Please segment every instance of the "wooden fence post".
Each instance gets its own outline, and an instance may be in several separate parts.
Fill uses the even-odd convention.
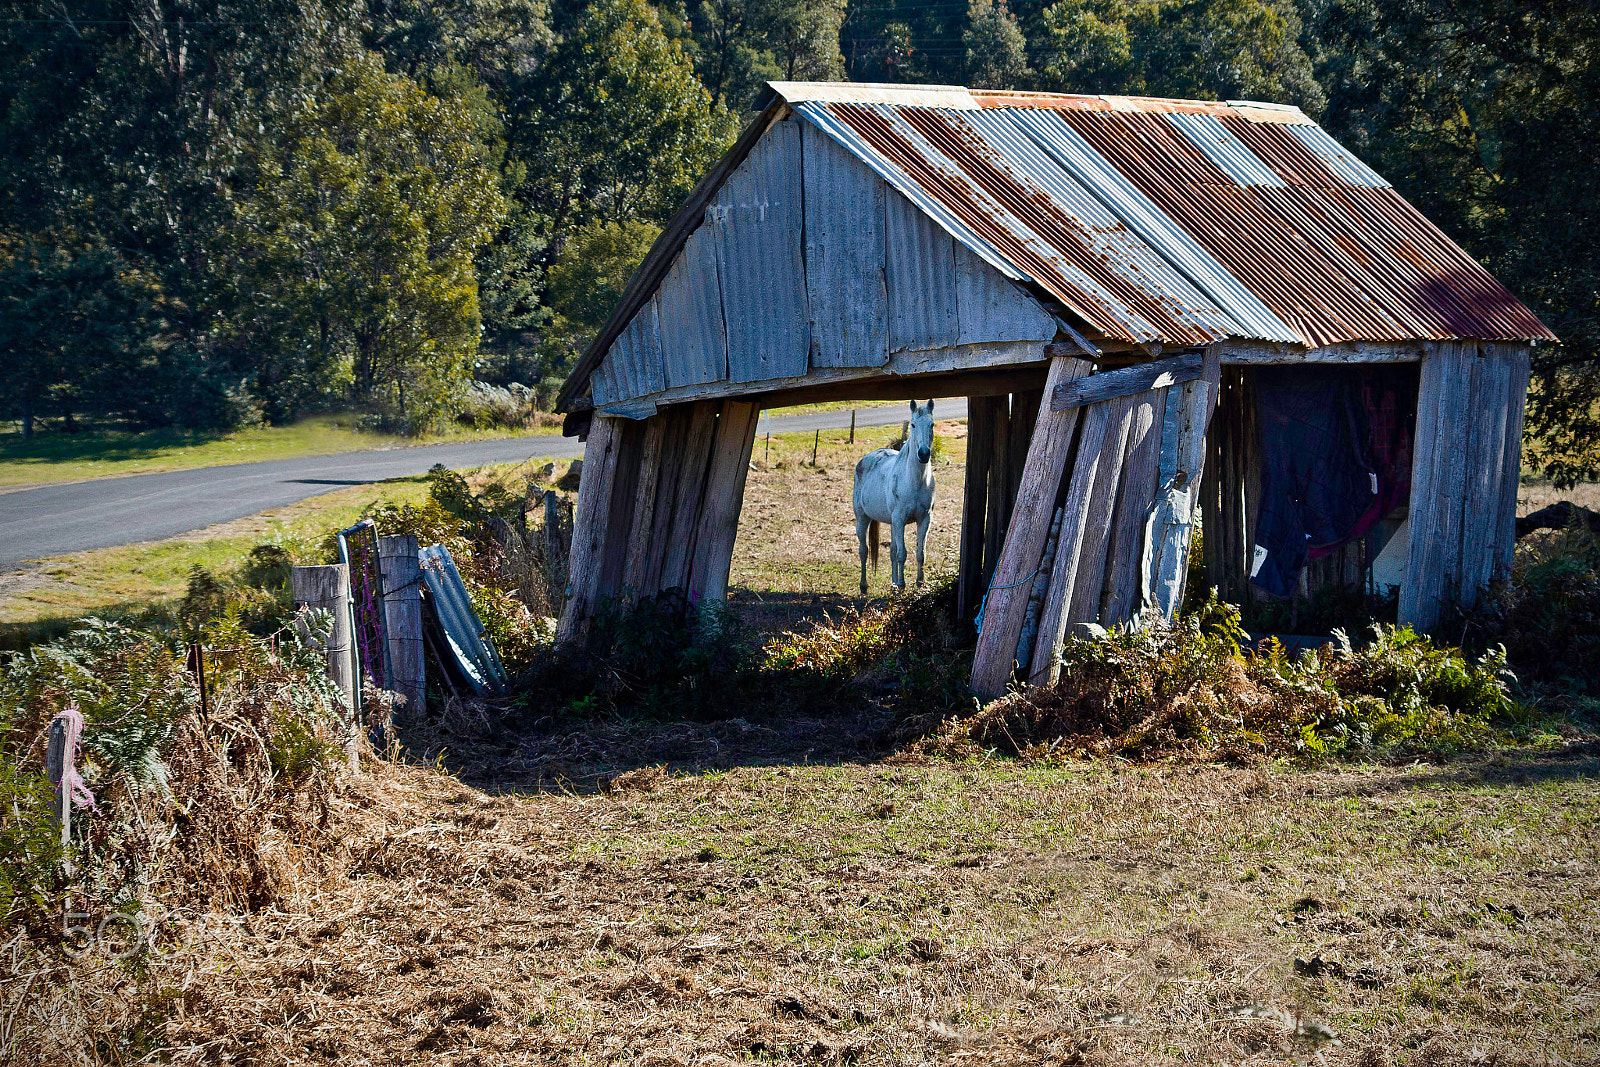
[[[426,681],[418,540],[413,534],[379,537],[379,560],[385,594],[385,612],[390,672],[388,688],[402,695],[406,701],[404,714],[414,721],[419,720],[425,711]]]
[[[1002,695],[1014,669],[1017,641],[1024,623],[1033,582],[1047,540],[1058,492],[1079,417],[1079,408],[1060,413],[1041,406],[1023,467],[1014,510],[991,581],[974,660],[971,688],[980,699],[989,700]],[[1091,364],[1071,357],[1053,358],[1044,395],[1052,395],[1055,385],[1088,373]]]
[[[992,422],[995,411],[995,397],[968,397],[968,429],[964,495],[960,536],[957,597],[959,618],[965,622],[975,613],[984,588],[983,560],[988,483],[991,464]]]
[[[327,673],[350,703],[347,724],[352,732],[345,749],[351,770],[358,770],[358,740],[361,718],[361,695],[354,661],[348,568],[343,564],[328,565],[291,568],[291,584],[295,609],[306,607],[328,609],[332,618],[332,632],[326,645]]]
[[[51,812],[52,822],[59,828],[59,837],[67,873],[72,873],[69,855],[72,799],[70,786],[66,779],[66,768],[73,754],[67,751],[67,723],[65,718],[57,717],[52,720],[49,727],[46,755],[47,778],[56,788],[56,793],[52,801]]]

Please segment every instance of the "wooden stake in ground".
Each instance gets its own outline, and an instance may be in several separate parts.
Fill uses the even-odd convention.
[[[327,673],[348,701],[348,724],[350,735],[346,749],[347,759],[352,770],[358,769],[357,731],[360,727],[360,691],[357,685],[353,649],[348,570],[343,564],[291,568],[291,585],[295,608],[321,608],[329,611],[332,618],[332,632],[324,647],[327,658]]]
[[[1003,695],[1015,664],[1015,653],[1033,583],[1047,539],[1061,481],[1079,417],[1079,408],[1066,411],[1041,410],[1029,445],[1015,506],[989,587],[974,661],[971,688],[980,699],[989,700]],[[1052,359],[1045,395],[1052,395],[1057,386],[1088,373],[1092,365],[1083,360],[1063,356]]]
[[[851,415],[851,420],[849,442],[853,446],[855,442],[856,420],[856,411],[852,408]]]
[[[814,439],[813,454],[811,464],[814,469],[817,465],[818,449],[820,438],[820,428],[815,432]]]
[[[46,753],[47,778],[57,789],[51,805],[51,818],[59,829],[61,849],[65,858],[69,853],[72,798],[70,785],[67,780],[67,767],[72,755],[68,750],[68,724],[66,718],[59,715],[50,722]],[[70,860],[66,860],[67,874],[71,873]]]

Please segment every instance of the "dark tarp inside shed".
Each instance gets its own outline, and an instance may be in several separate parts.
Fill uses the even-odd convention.
[[[1256,370],[1253,388],[1262,461],[1260,502],[1250,575],[1254,585],[1281,598],[1295,592],[1303,565],[1365,534],[1383,517],[1408,499],[1417,389],[1416,369],[1406,365],[1376,364],[1359,367],[1263,367]]]

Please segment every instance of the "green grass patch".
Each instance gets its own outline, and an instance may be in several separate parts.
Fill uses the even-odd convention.
[[[316,416],[282,427],[259,426],[222,434],[169,429],[132,433],[107,430],[40,433],[27,440],[16,432],[0,434],[0,487],[82,480],[364,450],[466,440],[489,439],[555,432],[549,428],[524,431],[470,429],[456,424],[426,437],[407,437],[359,429],[356,414]]]

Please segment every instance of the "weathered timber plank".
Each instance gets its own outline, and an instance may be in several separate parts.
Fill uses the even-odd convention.
[[[910,349],[892,354],[887,363],[880,367],[814,368],[804,373],[752,383],[724,381],[668,389],[656,395],[604,405],[608,413],[644,418],[663,407],[696,400],[759,397],[771,407],[771,396],[787,396],[812,392],[851,395],[853,390],[878,386],[903,390],[905,379],[915,376],[1018,370],[1033,370],[1041,384],[1048,368],[1042,345],[1032,342],[996,342],[928,350]],[[908,399],[926,395],[926,391],[914,386],[903,398]]]
[[[633,514],[636,495],[634,489],[642,462],[643,443],[647,430],[646,421],[624,420],[617,428],[617,456],[610,510],[607,519],[607,539],[603,554],[597,596],[602,600],[614,599],[624,592],[622,584],[628,549],[632,539]]]
[[[1125,470],[1128,441],[1133,421],[1135,397],[1119,397],[1105,402],[1110,412],[1110,419],[1085,520],[1085,528],[1080,544],[1078,561],[1067,618],[1069,622],[1099,622],[1103,586],[1108,566],[1108,553],[1113,514],[1119,489]]]
[[[728,379],[727,345],[720,284],[711,227],[701,226],[691,234],[666,276],[657,295],[663,358],[667,388],[701,385]]]
[[[888,184],[825,133],[813,126],[802,126],[805,221],[805,274],[813,342],[811,367],[876,367],[888,359],[889,336],[884,203]]]
[[[692,406],[686,431],[677,488],[674,494],[673,520],[660,580],[661,590],[676,588],[687,590],[710,457],[720,403],[700,402]]]
[[[1475,369],[1479,364],[1475,344],[1452,342],[1447,345],[1454,369],[1439,423],[1441,457],[1439,490],[1441,495],[1442,515],[1438,539],[1441,610],[1459,605],[1463,594],[1463,542],[1468,516],[1465,509],[1469,450],[1464,439],[1472,418],[1471,406]]]
[[[760,413],[759,406],[751,402],[730,401],[725,404],[719,417],[710,463],[689,585],[690,603],[698,604],[725,599],[727,584],[755,433]]]
[[[1124,624],[1136,616],[1144,600],[1142,584],[1146,539],[1150,518],[1157,503],[1162,428],[1172,388],[1162,388],[1134,398],[1127,453],[1112,522],[1112,531],[1107,552],[1107,569],[1099,614],[1102,625]]]
[[[896,352],[906,349],[936,349],[956,345],[960,333],[956,288],[954,238],[900,193],[892,189],[887,192],[884,207],[885,216],[890,350]]]
[[[1156,539],[1148,587],[1150,603],[1168,619],[1173,619],[1182,601],[1195,516],[1199,505],[1210,403],[1211,383],[1202,379],[1182,385],[1168,400],[1169,412],[1177,406],[1176,433],[1172,448],[1172,470],[1162,485],[1161,498],[1151,532]]]
[[[1002,695],[1013,671],[1018,638],[1026,616],[1028,600],[1055,507],[1056,498],[1080,416],[1076,409],[1066,412],[1040,411],[1028,447],[1007,535],[991,582],[974,659],[971,688],[980,699],[989,700]],[[1059,357],[1052,361],[1046,391],[1068,379],[1089,373],[1092,365],[1080,359]],[[969,443],[972,432],[969,407]]]
[[[805,374],[807,370],[810,338],[804,279],[801,205],[802,195],[799,121],[791,118],[775,124],[728,180],[707,211],[707,222],[713,229],[721,287],[731,382],[745,383]]]
[[[1010,513],[1006,503],[1010,481],[1010,397],[1000,397],[997,401],[991,426],[990,465],[986,511],[983,575],[983,587],[988,588],[1003,545]]]
[[[976,612],[983,588],[983,556],[989,473],[992,464],[993,424],[997,399],[992,396],[969,396],[968,401],[968,435],[958,569],[958,617],[964,621]]]
[[[1141,393],[1193,380],[1201,376],[1204,354],[1196,352],[1106,372],[1064,383],[1056,388],[1051,397],[1052,409],[1059,411]]]
[[[1509,365],[1507,396],[1507,420],[1504,431],[1501,486],[1498,505],[1494,551],[1494,578],[1507,578],[1510,574],[1515,544],[1517,497],[1520,481],[1522,441],[1527,391],[1530,373],[1530,352],[1526,345],[1506,346]]]
[[[598,601],[601,569],[603,565],[620,439],[620,420],[597,415],[590,426],[574,514],[572,543],[569,558],[569,586],[566,604],[557,628],[557,643],[571,642],[586,633]]]
[[[1467,435],[1467,466],[1464,499],[1460,598],[1463,604],[1475,603],[1479,591],[1488,585],[1494,568],[1494,544],[1499,508],[1499,470],[1504,458],[1503,441],[1505,429],[1509,365],[1488,345],[1482,345],[1473,360],[1472,394],[1468,407],[1469,421],[1463,428]]]
[[[1063,642],[1080,554],[1087,529],[1087,516],[1111,417],[1110,405],[1100,404],[1085,409],[1063,506],[1063,518],[1048,590],[1030,663],[1029,684],[1036,686],[1052,685],[1059,676],[1058,652]]]
[[[1241,365],[1302,364],[1306,363],[1337,364],[1416,362],[1423,358],[1424,342],[1343,342],[1319,348],[1307,350],[1298,346],[1268,342],[1228,341],[1222,357],[1223,364]]]
[[[668,417],[663,413],[644,422],[634,492],[631,525],[622,577],[622,593],[632,599],[648,594],[645,588],[651,566],[656,513],[659,497],[658,493]]]
[[[638,597],[653,596],[663,588],[661,582],[671,542],[677,494],[681,482],[687,444],[694,411],[693,404],[669,408],[658,417],[663,420],[664,428],[655,504],[645,570],[634,590]]]
[[[1421,362],[1414,436],[1413,457],[1408,512],[1408,549],[1407,564],[1398,599],[1398,622],[1421,631],[1429,630],[1438,617],[1436,574],[1430,570],[1429,554],[1439,535],[1439,473],[1437,465],[1440,451],[1439,429],[1441,398],[1451,370],[1435,349]]]
[[[387,687],[406,698],[400,718],[420,723],[426,711],[426,674],[420,582],[419,547],[416,535],[404,534],[378,537],[380,569],[385,590],[384,606],[388,653],[389,678]]]

